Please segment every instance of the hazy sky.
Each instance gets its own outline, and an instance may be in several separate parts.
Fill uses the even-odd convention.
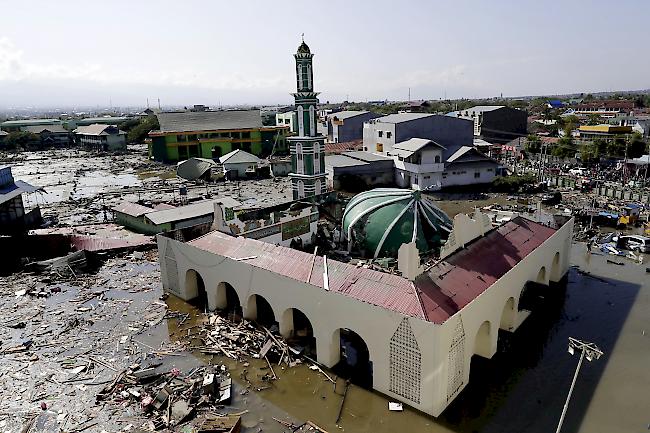
[[[585,1],[520,0],[390,1],[296,1],[142,0],[24,1],[0,0],[0,107],[92,105],[143,105],[160,97],[163,104],[256,104],[289,103],[295,86],[293,56],[302,34],[314,53],[315,89],[322,92],[321,101],[392,99],[406,100],[410,86],[412,99],[505,96],[650,88],[650,58],[648,54],[650,5],[649,0]]]

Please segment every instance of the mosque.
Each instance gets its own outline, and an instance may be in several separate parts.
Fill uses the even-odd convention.
[[[472,356],[491,358],[497,351],[499,331],[515,332],[531,312],[526,293],[533,289],[540,293],[553,290],[552,283],[560,282],[568,271],[573,219],[556,219],[546,226],[519,216],[494,229],[488,217],[477,210],[471,215],[458,214],[452,219],[416,191],[395,189],[377,189],[356,195],[345,208],[342,224],[349,251],[370,258],[395,257],[398,263],[392,272],[368,268],[250,238],[234,236],[215,230],[187,242],[176,240],[171,234],[157,236],[163,289],[187,301],[204,298],[210,310],[225,309],[267,325],[278,324],[280,334],[293,342],[298,337],[318,361],[328,368],[347,365],[357,382],[428,414],[438,417],[468,384]],[[322,139],[314,128],[317,93],[313,92],[312,53],[303,41],[296,55],[298,134],[290,139],[294,169],[291,175],[295,198],[305,198],[325,192]],[[424,266],[421,257],[433,255],[438,258]]]

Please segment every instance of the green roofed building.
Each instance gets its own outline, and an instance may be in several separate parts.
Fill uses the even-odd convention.
[[[230,111],[172,112],[164,112],[156,114],[161,129],[150,132],[149,157],[157,161],[170,162],[182,161],[193,157],[202,158],[216,159],[235,150],[240,149],[258,156],[268,155],[272,152],[281,153],[287,151],[285,136],[289,127],[263,126],[259,110],[234,110]]]
[[[347,236],[349,250],[356,250],[366,257],[396,257],[399,247],[404,243],[415,242],[422,255],[438,249],[447,238],[453,224],[449,217],[417,191],[391,188],[379,188],[361,193],[352,198],[346,207],[343,217],[343,229]]]

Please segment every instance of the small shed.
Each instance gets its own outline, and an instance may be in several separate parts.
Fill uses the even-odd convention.
[[[256,156],[240,149],[237,149],[226,154],[218,159],[223,166],[224,173],[235,172],[237,177],[246,177],[248,171],[254,173],[261,160]]]

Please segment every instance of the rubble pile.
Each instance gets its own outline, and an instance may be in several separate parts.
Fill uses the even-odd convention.
[[[200,412],[213,413],[220,410],[230,402],[232,381],[225,365],[194,368],[185,375],[175,368],[163,374],[159,369],[161,363],[135,364],[117,374],[112,382],[104,387],[97,395],[97,401],[107,401],[117,404],[123,409],[129,406],[136,406],[149,420],[147,426],[151,431],[167,427],[174,427],[194,417]]]

